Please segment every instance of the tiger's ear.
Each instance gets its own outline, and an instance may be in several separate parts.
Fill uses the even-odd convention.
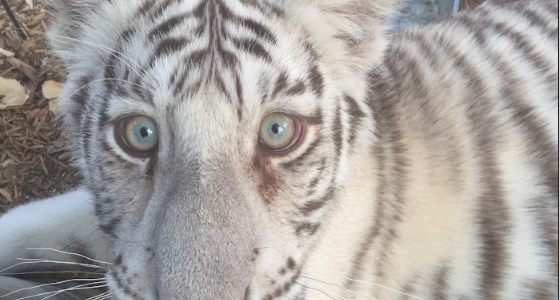
[[[71,66],[80,62],[88,61],[92,62],[96,59],[102,59],[107,56],[114,45],[114,36],[116,32],[121,32],[128,24],[129,17],[135,10],[130,8],[133,1],[89,0],[42,0],[52,17],[52,22],[47,34],[50,47],[54,54],[63,59],[67,67]]]
[[[53,26],[65,29],[70,29],[79,25],[87,20],[87,16],[100,7],[104,3],[112,1],[104,0],[44,0],[42,1],[46,8],[53,18]],[[71,31],[63,31],[59,33],[73,34]]]
[[[95,4],[101,2],[98,0],[43,0],[44,5],[52,17],[52,24],[48,32],[49,41],[54,50],[67,50],[71,49],[74,43],[74,39],[78,37],[81,26],[86,19],[86,14],[91,11]]]
[[[386,18],[392,14],[398,6],[400,0],[295,0],[289,1],[293,8],[286,8],[290,15],[309,33],[311,42],[323,59],[336,66],[352,69],[369,69],[379,63],[386,48]]]

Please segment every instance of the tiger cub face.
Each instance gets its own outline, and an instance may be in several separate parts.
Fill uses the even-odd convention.
[[[362,108],[368,71],[379,61],[385,46],[383,20],[397,6],[394,0],[284,0],[268,1],[224,0],[158,1],[50,0],[49,5],[57,18],[49,35],[54,50],[65,62],[69,75],[61,101],[66,127],[88,186],[95,195],[96,212],[102,229],[114,236],[116,261],[107,276],[113,299],[205,299],[302,299],[302,273],[309,253],[351,173],[351,155],[371,143],[373,128],[372,116]]]

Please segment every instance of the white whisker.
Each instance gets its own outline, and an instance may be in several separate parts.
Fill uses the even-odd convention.
[[[97,283],[90,283],[88,284],[78,285],[78,286],[62,290],[58,291],[51,295],[45,297],[40,300],[45,300],[53,297],[60,294],[67,292],[82,290],[94,289],[105,288],[109,286],[106,284],[94,286],[96,285],[92,285]],[[38,296],[40,295],[35,295]]]
[[[403,292],[377,283],[370,282],[359,280],[348,278],[340,274],[341,275],[343,279],[353,282],[365,284],[381,288],[401,295],[411,297],[418,300],[425,300],[421,298],[420,297]],[[308,273],[301,273],[307,276],[311,276],[310,279],[312,279],[313,275]],[[313,279],[317,282],[319,280]]]
[[[294,300],[285,295],[283,295],[283,297],[288,299],[289,300]]]
[[[321,283],[327,285],[336,287],[353,294],[362,295],[364,294],[356,291],[353,291],[341,286],[316,279],[311,277],[305,276],[301,276],[301,278],[309,279],[313,281]],[[364,296],[371,300],[377,300],[379,299],[372,296]]]
[[[85,299],[88,300],[100,300],[109,299],[111,295],[111,293],[110,292],[107,292],[103,293],[99,295],[90,297],[91,298]]]
[[[100,281],[104,283],[105,279],[97,279],[93,280],[87,279],[74,279],[72,280],[67,280],[54,283],[47,284],[43,284],[31,287],[23,288],[9,293],[4,295],[1,295],[0,298],[2,298],[15,294],[19,293],[19,292],[31,290],[44,287],[51,286],[61,285],[62,284],[74,282],[89,282]]]
[[[107,274],[104,272],[97,273],[95,272],[71,271],[30,271],[28,272],[20,272],[6,273],[2,273],[2,275],[9,276],[33,275],[51,275],[70,274],[91,275],[95,275],[104,276]]]
[[[59,246],[62,248],[63,248],[70,245],[75,241],[87,235],[92,233],[97,230],[97,227],[95,226],[90,226],[92,227],[88,228],[85,229],[76,236],[69,240],[65,243]]]
[[[358,283],[361,283],[379,287],[393,292],[401,295],[406,296],[419,300],[425,300],[417,296],[400,291],[394,289],[380,284],[369,282],[358,280],[353,279],[349,278],[345,278],[346,280]]]
[[[306,286],[298,282],[296,282],[294,283],[302,287],[309,290],[313,290],[323,294],[324,295],[329,298],[333,300],[338,300],[327,293],[319,289]],[[334,296],[340,297],[345,300],[349,300],[348,299],[338,295],[336,295]]]
[[[22,259],[18,258],[17,260],[23,261],[23,262],[15,264],[11,266],[4,269],[0,270],[0,273],[4,273],[4,272],[19,266],[37,264],[45,264],[47,263],[63,265],[68,265],[79,266],[88,268],[106,270],[107,268],[89,264],[85,264],[70,262],[64,262],[51,260],[31,259]]]
[[[94,289],[107,287],[109,286],[105,284],[103,285],[98,285],[98,283],[89,283],[87,284],[79,285],[75,287],[70,288],[56,291],[46,292],[34,295],[21,297],[13,300],[23,300],[32,298],[36,297],[47,296],[40,300],[44,300],[66,292],[80,290]]]
[[[63,251],[51,248],[28,248],[28,250],[40,250],[51,251],[62,254],[70,255],[72,256],[84,258],[93,262],[106,265],[112,265],[112,263],[96,260],[87,256],[75,253]]]

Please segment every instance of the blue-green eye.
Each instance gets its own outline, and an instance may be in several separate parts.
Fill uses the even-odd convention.
[[[121,142],[124,142],[125,149],[129,154],[139,156],[149,154],[158,146],[159,140],[159,132],[156,123],[150,118],[143,116],[134,116],[136,117],[131,117],[122,121],[120,128],[120,136]]]
[[[260,133],[260,145],[267,150],[274,151],[283,151],[287,150],[297,142],[300,134],[299,124],[293,117],[280,113],[273,113],[265,118],[261,124]]]

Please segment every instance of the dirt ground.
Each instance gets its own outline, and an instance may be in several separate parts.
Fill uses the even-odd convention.
[[[48,51],[45,47],[45,31],[49,23],[49,16],[38,1],[34,1],[34,6],[30,7],[24,0],[7,0],[8,3],[16,18],[20,23],[27,38],[23,39],[19,36],[6,11],[0,7],[0,77],[16,80],[23,85],[29,96],[23,105],[6,109],[0,109],[0,214],[8,209],[30,200],[55,195],[75,187],[80,181],[79,173],[71,166],[70,155],[65,149],[65,142],[59,131],[59,122],[55,121],[54,114],[49,107],[49,101],[52,106],[55,100],[47,100],[43,94],[42,85],[47,80],[63,82],[65,76],[64,71],[56,58],[48,55]],[[463,8],[474,5],[483,0],[463,0]]]
[[[48,25],[49,16],[38,1],[34,1],[34,8],[29,7],[24,0],[7,0],[8,4],[23,28],[26,36],[25,40],[19,36],[6,12],[0,5],[0,77],[17,80],[25,89],[29,96],[23,105],[7,109],[0,109],[0,214],[5,210],[29,200],[58,194],[77,185],[80,180],[79,174],[69,165],[70,154],[64,150],[65,143],[59,132],[59,127],[49,106],[49,101],[43,96],[42,85],[47,80],[64,81],[64,72],[57,60],[47,55],[44,32]]]

